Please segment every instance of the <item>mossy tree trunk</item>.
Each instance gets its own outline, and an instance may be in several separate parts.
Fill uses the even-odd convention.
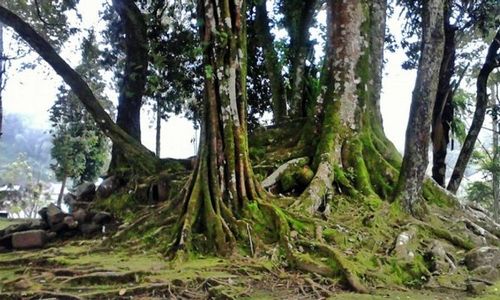
[[[175,241],[174,250],[190,250],[193,231],[201,230],[216,252],[225,255],[232,253],[236,243],[236,239],[240,234],[239,226],[242,215],[250,202],[265,197],[254,177],[248,154],[246,111],[247,107],[246,90],[246,40],[245,1],[237,0],[211,1],[203,0],[198,2],[198,11],[202,26],[200,30],[204,51],[205,87],[202,125],[197,164],[193,173],[184,199],[178,235]]]
[[[301,208],[306,208],[312,213],[325,209],[330,199],[336,194],[345,194],[353,196],[388,198],[397,177],[397,170],[400,160],[398,153],[390,141],[384,135],[380,110],[380,96],[386,13],[386,0],[372,1],[353,0],[345,1],[329,0],[328,5],[328,26],[327,71],[323,86],[323,93],[317,104],[320,137],[313,160],[314,177],[296,204]]]
[[[142,98],[145,90],[148,61],[148,45],[146,27],[144,17],[136,5],[133,0],[113,0],[113,6],[120,17],[120,22],[124,33],[125,55],[126,56],[124,74],[119,85],[119,93],[117,115],[116,123],[128,134],[141,143],[140,114],[142,103]],[[113,172],[126,162],[125,153],[120,147],[114,145],[112,151],[112,158],[110,166],[110,172]]]
[[[258,37],[258,41],[264,52],[264,62],[270,82],[272,95],[272,106],[274,122],[276,124],[280,124],[286,119],[287,115],[286,90],[285,91],[284,79],[281,72],[282,71],[282,67],[279,61],[278,55],[274,47],[274,39],[271,33],[270,20],[267,13],[266,4],[267,1],[263,0],[255,0],[256,19],[256,23],[255,25]]]
[[[496,68],[500,66],[500,62],[498,50],[500,49],[500,30],[498,30],[492,42],[489,47],[485,61],[478,75],[476,86],[476,108],[470,128],[463,145],[456,163],[451,177],[447,187],[450,192],[456,193],[459,187],[467,165],[473,152],[474,146],[484,121],[488,102],[487,87],[488,78],[491,72]]]
[[[128,154],[127,164],[133,167],[138,172],[148,174],[156,172],[158,162],[153,153],[146,148],[139,142],[114,123],[110,116],[104,110],[88,85],[78,73],[68,65],[66,61],[60,57],[51,45],[27,23],[15,14],[8,10],[4,6],[0,5],[0,21],[5,25],[10,27],[38,53],[71,88],[76,95],[93,118],[99,127],[112,141],[116,145],[121,148],[123,152]]]
[[[452,102],[454,94],[454,88],[452,85],[452,78],[455,72],[455,64],[456,40],[455,35],[457,28],[450,23],[452,10],[451,1],[447,0],[444,10],[444,26],[445,42],[443,58],[441,62],[441,66],[439,72],[439,80],[435,103],[432,116],[432,129],[431,136],[433,152],[432,178],[440,185],[445,187],[446,167],[446,161],[447,149],[449,142],[451,124],[453,120],[454,111]]]
[[[443,7],[443,0],[427,0],[423,2],[422,21],[422,30],[421,49],[416,81],[413,93],[409,119],[406,132],[405,151],[395,196],[407,212],[418,215],[417,207],[422,196],[422,186],[428,164],[428,149],[432,116],[432,110],[435,102],[438,82],[439,70],[443,56],[444,44]]]

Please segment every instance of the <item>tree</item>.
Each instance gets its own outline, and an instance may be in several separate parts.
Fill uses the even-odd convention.
[[[108,144],[106,138],[89,114],[83,108],[76,95],[65,87],[61,85],[58,97],[51,109],[51,114],[53,145],[51,153],[56,162],[50,166],[54,171],[58,180],[62,181],[61,191],[58,198],[58,206],[60,206],[67,179],[72,178],[75,186],[85,181],[95,181],[102,173],[107,160]],[[99,73],[99,66],[98,62],[99,52],[95,43],[95,36],[92,30],[82,43],[82,60],[76,71],[82,76],[86,78],[95,94],[103,106],[108,108],[109,112],[112,108],[112,104],[103,94],[105,86]]]
[[[447,188],[451,192],[456,193],[464,174],[466,166],[469,161],[473,151],[474,145],[477,139],[480,130],[483,124],[486,112],[488,100],[487,91],[488,78],[491,72],[500,65],[498,57],[499,55],[498,51],[500,48],[500,30],[498,30],[488,49],[488,52],[483,65],[478,75],[476,87],[476,111],[475,109],[473,120],[461,150],[449,182]]]
[[[417,214],[418,206],[421,195],[421,189],[428,163],[428,143],[431,124],[432,111],[436,95],[439,71],[439,67],[442,60],[444,43],[443,12],[443,1],[439,0],[423,1],[422,18],[422,35],[420,59],[418,66],[417,77],[413,93],[409,119],[406,134],[405,147],[405,151],[395,195],[396,198],[401,200],[402,204],[407,212]]]
[[[0,20],[4,25],[12,27],[20,37],[24,39],[63,79],[72,89],[85,107],[92,116],[100,128],[113,142],[116,146],[121,148],[123,152],[130,154],[127,164],[135,168],[138,172],[149,173],[154,172],[157,167],[157,160],[152,152],[114,123],[111,118],[99,103],[92,91],[82,77],[63,60],[56,52],[52,46],[27,23],[0,4]]]
[[[3,40],[3,26],[0,22],[0,137],[1,137],[3,133],[2,131],[3,127],[2,128],[3,120],[3,110],[2,99],[2,95],[5,85],[5,80],[4,76],[5,72],[5,64]]]

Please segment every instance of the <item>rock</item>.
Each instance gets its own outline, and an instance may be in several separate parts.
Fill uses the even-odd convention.
[[[397,258],[407,262],[411,262],[415,259],[415,254],[411,248],[410,250],[410,244],[416,233],[414,228],[410,228],[410,229],[399,234],[395,242],[395,243],[393,251],[394,254]]]
[[[78,222],[72,217],[74,216],[69,215],[64,218],[63,223],[65,223],[68,227],[70,229],[74,229],[78,227]]]
[[[30,225],[30,229],[33,230],[39,229],[44,230],[50,229],[48,224],[45,220],[39,219],[35,219],[37,220],[32,220]]]
[[[12,247],[15,249],[22,249],[39,248],[44,246],[46,241],[47,241],[47,237],[45,231],[41,230],[31,230],[29,231],[19,232],[12,234]]]
[[[55,205],[51,203],[47,206],[46,215],[47,220],[46,220],[50,227],[51,228],[52,228],[58,224],[62,223],[66,215],[60,208]]]
[[[78,228],[81,233],[85,235],[90,235],[98,232],[101,230],[101,226],[98,225],[93,223],[85,223],[83,224],[79,224]]]
[[[78,201],[89,202],[93,201],[95,196],[96,191],[96,187],[94,183],[88,182],[87,182],[78,186],[75,191],[74,195],[76,196],[76,200]]]
[[[433,240],[428,249],[426,253],[426,258],[430,263],[430,270],[437,273],[441,274],[449,272],[450,268],[455,269],[456,267],[453,261],[449,258],[445,249],[442,243],[436,240]]]
[[[8,249],[12,249],[12,234],[7,234],[0,237],[0,247],[2,247]]]
[[[500,271],[496,268],[493,267],[489,265],[486,265],[478,267],[471,272],[473,276],[473,277],[492,282],[494,282],[500,278]]]
[[[90,220],[90,215],[87,210],[86,210],[82,208],[77,208],[72,214],[75,220],[79,223],[84,223]]]
[[[39,216],[40,214],[41,219],[47,223],[48,223],[47,220],[47,212],[48,208],[46,207],[44,207],[38,211]]]
[[[103,225],[108,223],[111,221],[112,217],[110,213],[106,212],[99,212],[97,213],[96,213],[92,220],[92,222],[99,225]]]
[[[72,211],[73,209],[74,203],[76,200],[76,196],[70,193],[66,193],[63,198],[63,202],[69,207],[69,211]]]
[[[486,290],[487,286],[484,282],[470,281],[468,281],[466,285],[466,287],[467,291],[475,295],[477,295],[481,294]]]
[[[4,229],[4,234],[11,234],[17,232],[27,231],[31,229],[31,223],[29,222],[27,223],[23,223],[10,225]]]
[[[118,185],[118,181],[115,176],[111,176],[107,178],[98,186],[97,191],[97,197],[101,199],[107,198],[117,189]]]
[[[474,270],[479,267],[484,266],[491,266],[494,268],[500,268],[500,248],[488,246],[484,246],[473,249],[466,254],[465,259],[465,264],[469,270]]]

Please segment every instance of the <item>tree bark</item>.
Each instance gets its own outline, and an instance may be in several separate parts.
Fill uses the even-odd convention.
[[[500,177],[499,171],[495,168],[492,173],[492,179],[493,201],[493,217],[495,221],[499,221],[500,187]],[[498,111],[494,112],[496,113],[492,113],[492,124],[493,146],[493,165],[498,167],[500,158],[499,155],[499,130]],[[493,85],[492,92],[492,101],[493,107],[497,108],[500,104],[499,91],[498,87],[498,83]]]
[[[306,114],[302,110],[303,92],[304,86],[305,64],[310,45],[310,38],[309,29],[313,20],[314,15],[317,3],[317,0],[304,1],[300,0],[293,0],[291,1],[284,1],[285,11],[284,11],[287,30],[290,36],[290,93],[287,98],[289,99],[290,103],[291,114],[298,118]]]
[[[499,66],[500,56],[497,52],[500,47],[500,30],[498,30],[493,41],[490,45],[488,51],[485,61],[479,73],[476,85],[477,90],[476,95],[476,108],[471,125],[456,163],[450,180],[447,188],[451,193],[456,193],[459,187],[467,165],[473,152],[474,146],[484,121],[488,101],[487,100],[487,83],[489,75],[495,68]]]
[[[444,26],[445,42],[443,58],[441,62],[441,66],[439,72],[439,80],[435,103],[432,118],[432,130],[431,135],[433,150],[433,155],[432,178],[440,185],[445,187],[447,147],[449,143],[449,135],[454,112],[452,103],[453,99],[453,93],[454,87],[451,86],[452,77],[455,72],[455,56],[456,48],[455,33],[457,28],[450,23],[451,13],[451,1],[447,0],[444,10]]]
[[[286,92],[283,77],[281,73],[281,65],[280,65],[277,53],[274,47],[274,39],[271,33],[270,22],[267,12],[265,0],[260,0],[255,4],[256,12],[256,29],[259,39],[259,43],[263,49],[264,53],[264,62],[270,81],[272,96],[272,104],[274,123],[279,124],[285,120],[287,116]]]
[[[60,191],[58,197],[57,202],[57,206],[60,207],[61,207],[62,201],[64,195],[64,191],[66,186],[67,178],[66,173],[63,178]]]
[[[200,29],[202,43],[206,46],[204,50],[205,80],[204,102],[199,149],[197,163],[182,204],[182,209],[180,222],[181,226],[175,242],[175,248],[177,254],[187,251],[191,248],[192,233],[197,222],[202,222],[203,232],[210,244],[217,253],[228,255],[234,250],[237,236],[246,235],[239,230],[239,218],[250,202],[266,196],[254,177],[248,154],[246,111],[247,107],[246,88],[246,40],[245,1],[229,0],[218,2],[203,0],[198,2],[198,12],[203,24]],[[221,35],[226,38],[220,40]]]
[[[161,126],[162,116],[160,102],[160,98],[158,98],[157,101],[157,105],[156,110],[157,108],[156,115],[156,134],[155,145],[156,150],[155,152],[157,157],[160,158],[161,152]]]
[[[2,97],[4,88],[5,80],[4,76],[5,72],[5,62],[3,40],[3,25],[4,24],[0,23],[0,137],[2,136],[3,132],[3,101],[2,103],[3,98]]]
[[[145,90],[148,61],[148,45],[146,27],[144,17],[136,5],[133,0],[113,0],[113,6],[120,17],[122,29],[125,34],[124,42],[126,59],[125,64],[124,75],[120,84],[117,115],[116,123],[127,133],[141,143],[140,112],[142,105],[142,98]],[[119,166],[125,159],[122,157],[127,153],[121,151],[120,147],[113,146],[110,168],[111,172]]]
[[[326,73],[322,88],[323,92],[317,103],[318,118],[320,118],[319,139],[313,159],[312,168],[316,171],[313,179],[296,204],[299,208],[308,210],[310,213],[321,212],[336,193],[344,194],[356,197],[373,196],[387,197],[392,191],[392,186],[398,173],[394,166],[398,161],[394,146],[386,139],[382,129],[379,99],[385,31],[386,1],[330,0],[328,4]]]
[[[100,104],[87,84],[78,73],[67,64],[56,52],[49,43],[45,40],[24,21],[1,5],[0,6],[0,21],[5,25],[10,27],[36,51],[63,79],[71,88],[94,119],[100,128],[113,142],[116,146],[121,148],[124,152],[129,154],[130,160],[128,160],[129,165],[135,167],[139,172],[152,173],[156,171],[157,161],[153,153],[146,148],[122,129],[116,125]]]
[[[413,93],[409,119],[406,134],[405,149],[403,161],[395,194],[395,198],[399,200],[406,211],[415,215],[419,214],[417,210],[421,194],[422,186],[428,162],[428,147],[432,116],[432,111],[436,97],[439,71],[443,55],[444,45],[443,0],[427,0],[423,2],[421,51],[415,86]]]

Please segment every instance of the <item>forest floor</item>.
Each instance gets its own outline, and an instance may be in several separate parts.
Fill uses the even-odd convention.
[[[466,299],[471,297],[464,289],[424,286],[419,289],[383,286],[373,289],[371,294],[363,295],[346,292],[336,280],[315,275],[299,273],[281,264],[277,264],[266,258],[233,257],[227,258],[199,256],[185,263],[173,265],[161,255],[133,244],[116,247],[103,247],[100,239],[84,239],[54,242],[43,249],[27,251],[15,251],[0,254],[0,299],[161,299],[165,298],[192,299],[413,299]],[[473,299],[500,299],[500,283],[489,287],[487,291]]]

